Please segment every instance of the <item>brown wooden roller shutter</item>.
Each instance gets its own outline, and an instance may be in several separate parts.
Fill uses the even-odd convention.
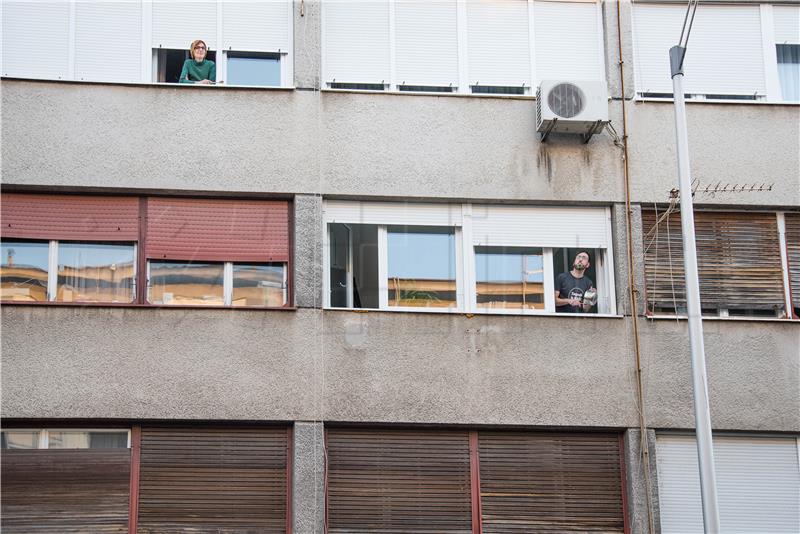
[[[775,214],[698,212],[695,216],[695,224],[701,305],[702,309],[761,310],[775,310],[784,308],[784,295],[779,236]],[[657,217],[654,210],[642,210],[645,241],[645,263],[648,310],[682,308],[686,307],[680,214],[672,213],[655,228]]]
[[[286,531],[287,507],[287,454],[289,430],[285,428],[152,428],[142,428],[140,456],[138,533],[154,534],[185,532],[244,533],[282,533]]]
[[[289,258],[289,201],[220,200],[149,198],[147,204],[147,221],[146,254],[149,259],[164,259],[206,261],[272,262],[286,262]]]
[[[127,533],[130,472],[130,449],[100,449],[24,450],[8,449],[2,451],[2,501],[1,524],[3,533],[58,532]]]
[[[796,314],[800,313],[800,213],[786,213],[785,218],[786,233],[785,231],[788,262],[792,304]]]
[[[2,238],[60,240],[125,241],[138,241],[139,200],[134,197],[52,195],[4,193],[1,200],[0,211],[2,215]]]
[[[470,474],[469,440],[467,431],[401,431],[387,430],[331,429],[327,432],[327,462],[328,533],[471,533]]]
[[[479,432],[480,480],[483,533],[580,532],[624,532],[619,437],[614,435],[507,432]]]

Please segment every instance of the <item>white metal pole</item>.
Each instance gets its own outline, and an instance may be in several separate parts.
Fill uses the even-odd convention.
[[[675,110],[675,118],[683,246],[687,308],[691,353],[695,419],[704,527],[705,534],[718,534],[720,530],[708,392],[703,337],[696,250],[686,114],[683,87],[683,75],[682,66],[686,48],[674,45],[670,50]]]

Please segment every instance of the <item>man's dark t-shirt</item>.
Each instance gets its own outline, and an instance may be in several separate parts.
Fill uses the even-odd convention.
[[[593,287],[593,281],[586,276],[580,278],[576,278],[569,272],[559,274],[555,282],[555,290],[559,292],[560,297],[566,299],[570,299],[574,298],[580,300],[582,299],[585,291]],[[583,313],[583,306],[575,306],[565,305],[556,307],[556,311],[560,313]]]

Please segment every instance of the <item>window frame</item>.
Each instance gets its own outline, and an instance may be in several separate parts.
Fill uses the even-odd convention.
[[[132,433],[130,428],[82,428],[84,427],[72,428],[44,427],[43,428],[29,427],[14,428],[4,427],[1,432],[35,432],[39,433],[37,447],[27,450],[40,450],[42,449],[49,450],[49,432],[74,432],[111,433],[121,433],[125,432],[127,435],[127,449],[132,449],[131,438]],[[84,447],[79,450],[88,450],[92,447]]]
[[[131,300],[127,302],[85,301],[57,301],[58,285],[58,265],[59,243],[90,244],[108,244],[108,241],[76,240],[54,240],[10,238],[2,243],[16,242],[48,243],[48,265],[47,300],[34,302],[7,300],[0,301],[4,304],[64,304],[87,305],[129,305],[137,303],[138,273],[138,243],[125,241],[113,243],[119,245],[128,245],[133,247],[133,279]]]
[[[613,245],[611,226],[611,212],[609,207],[599,207],[591,209],[603,210],[605,247],[585,247],[592,251],[592,260],[597,272],[595,287],[608,296],[606,311],[594,313],[565,314],[556,312],[554,291],[555,277],[553,258],[553,250],[559,248],[569,248],[566,242],[562,247],[544,246],[533,244],[528,246],[542,249],[544,288],[544,309],[502,309],[482,308],[477,305],[476,267],[475,248],[486,246],[474,244],[472,214],[474,204],[425,204],[442,218],[457,211],[461,211],[461,217],[449,224],[432,224],[428,221],[409,220],[408,213],[422,204],[410,203],[386,202],[326,201],[327,206],[340,206],[372,212],[361,222],[353,222],[336,214],[335,210],[323,208],[322,232],[323,248],[323,309],[338,310],[366,310],[400,312],[448,313],[494,315],[531,315],[593,317],[618,317],[615,281]],[[454,228],[456,268],[456,306],[447,308],[388,306],[388,226],[406,226],[410,228],[430,226]],[[379,304],[377,308],[363,307],[355,308],[352,283],[353,269],[353,250],[352,231],[349,226],[364,225],[376,226],[378,230],[378,286]],[[347,307],[331,306],[331,224],[341,224],[348,227],[347,276]],[[502,241],[493,237],[492,247],[519,247],[516,243]],[[527,208],[536,211],[542,206],[516,206],[523,212]]]

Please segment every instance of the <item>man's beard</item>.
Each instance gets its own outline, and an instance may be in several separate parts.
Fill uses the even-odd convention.
[[[581,264],[574,264],[573,267],[576,271],[581,271],[585,270],[585,266]]]

